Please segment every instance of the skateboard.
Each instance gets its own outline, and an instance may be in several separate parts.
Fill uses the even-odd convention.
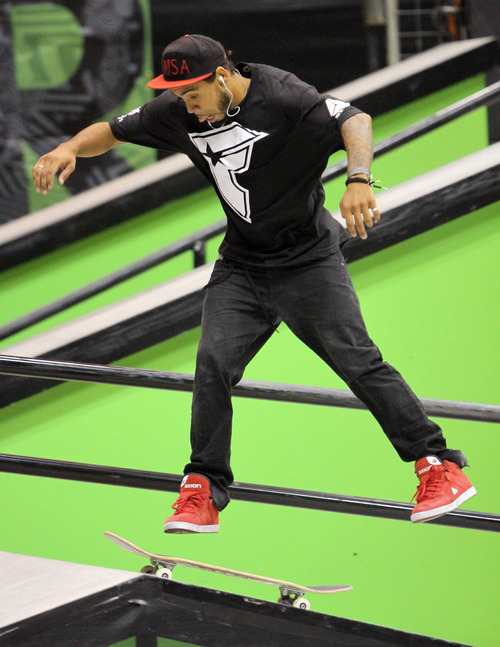
[[[172,579],[172,571],[178,565],[194,568],[210,572],[222,574],[262,583],[273,585],[279,588],[280,595],[277,602],[303,609],[310,609],[310,602],[303,596],[307,593],[329,594],[352,590],[353,586],[347,585],[313,586],[306,586],[299,584],[218,566],[186,559],[152,553],[141,548],[112,532],[104,531],[105,536],[118,546],[129,552],[149,559],[150,564],[142,568],[140,572],[166,579]]]

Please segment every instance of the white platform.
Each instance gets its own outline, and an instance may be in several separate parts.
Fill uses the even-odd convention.
[[[142,577],[136,572],[124,571],[4,552],[0,552],[0,628],[16,623],[31,617],[112,587]]]

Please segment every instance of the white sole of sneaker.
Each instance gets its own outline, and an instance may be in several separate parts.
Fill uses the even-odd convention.
[[[204,533],[215,533],[219,532],[219,524],[209,525],[204,525],[202,526],[185,522],[172,522],[164,524],[164,532],[172,534],[181,534]]]
[[[445,506],[431,510],[425,511],[420,513],[412,514],[410,518],[412,522],[416,523],[420,522],[421,523],[435,519],[454,510],[477,493],[476,488],[471,487],[453,502]]]

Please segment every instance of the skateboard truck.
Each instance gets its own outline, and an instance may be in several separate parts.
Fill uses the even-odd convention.
[[[140,572],[146,574],[154,575],[160,578],[169,580],[173,579],[173,570],[177,564],[173,562],[167,562],[159,561],[154,559],[150,559],[150,563],[142,568],[141,568]]]
[[[279,588],[281,594],[277,601],[279,603],[290,605],[303,610],[308,610],[312,607],[308,599],[304,597],[304,592],[303,592],[280,586]]]

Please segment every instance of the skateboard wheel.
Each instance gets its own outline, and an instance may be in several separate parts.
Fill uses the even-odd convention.
[[[164,568],[159,568],[155,573],[156,576],[161,578],[164,579],[171,580],[173,576],[172,571],[171,569],[163,567]]]
[[[293,602],[293,606],[300,609],[305,610],[309,610],[311,607],[309,600],[303,597],[297,597]]]
[[[147,565],[142,568],[141,568],[140,572],[146,574],[153,574],[155,573],[155,569],[154,566],[150,565]]]

